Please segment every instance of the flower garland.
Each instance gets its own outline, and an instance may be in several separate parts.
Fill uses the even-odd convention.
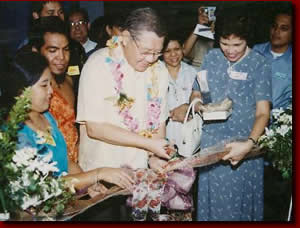
[[[151,67],[151,71],[152,75],[150,80],[152,81],[147,86],[147,102],[148,100],[147,109],[147,115],[146,130],[139,131],[139,122],[137,118],[134,118],[130,111],[135,101],[133,98],[127,96],[123,89],[123,84],[124,74],[120,70],[122,61],[118,62],[110,57],[106,57],[106,61],[110,66],[111,71],[113,75],[115,83],[116,84],[114,88],[116,93],[116,100],[115,104],[119,109],[118,111],[120,116],[123,118],[123,123],[129,130],[145,137],[151,138],[153,134],[157,133],[158,129],[160,125],[159,118],[161,111],[161,98],[158,97],[159,92],[158,85],[158,78],[155,72],[155,63]],[[111,50],[119,46],[120,39],[115,36],[107,42],[107,45]]]

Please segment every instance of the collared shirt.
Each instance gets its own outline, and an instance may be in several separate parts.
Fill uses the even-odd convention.
[[[292,45],[289,45],[288,49],[284,53],[284,54],[276,58],[274,58],[271,52],[271,45],[269,41],[265,43],[256,45],[252,48],[261,54],[265,57],[271,62],[272,66],[272,97],[273,109],[283,107],[281,108],[286,108],[292,101]]]
[[[129,166],[134,169],[141,168],[147,168],[148,162],[148,152],[139,148],[119,146],[114,145],[90,138],[87,134],[85,122],[108,123],[128,130],[125,119],[119,114],[119,110],[113,98],[117,95],[115,89],[119,82],[116,77],[118,72],[122,72],[123,76],[122,83],[123,92],[129,97],[134,99],[134,103],[130,109],[133,119],[139,120],[138,130],[145,130],[147,126],[148,112],[155,114],[154,118],[159,118],[159,123],[164,123],[168,117],[167,102],[168,76],[168,72],[163,63],[159,61],[144,72],[137,72],[130,66],[125,57],[122,49],[120,45],[113,49],[105,48],[98,50],[91,55],[84,66],[82,72],[79,85],[79,90],[77,120],[80,124],[80,138],[79,163],[83,170],[89,170],[100,167],[116,167]],[[161,101],[159,112],[151,112],[152,105],[147,100],[149,85],[151,81],[153,72],[157,75],[158,93],[158,100]],[[116,69],[112,68],[111,61],[118,63]]]
[[[97,46],[97,43],[90,40],[90,39],[86,39],[88,40],[82,45],[84,48],[86,53],[87,53],[92,50]]]

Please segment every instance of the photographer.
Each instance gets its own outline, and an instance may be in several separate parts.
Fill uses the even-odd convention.
[[[184,61],[194,66],[197,71],[200,67],[202,63],[204,55],[213,47],[214,41],[210,39],[196,35],[193,31],[184,43],[183,45]],[[208,15],[208,8],[201,5],[198,9],[198,24],[203,25],[209,26],[209,24],[213,31],[214,29],[214,21],[210,21]]]

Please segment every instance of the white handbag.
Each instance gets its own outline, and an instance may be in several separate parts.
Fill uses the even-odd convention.
[[[198,102],[202,103],[202,99],[196,98],[190,104],[185,117],[184,121],[182,125],[181,131],[182,141],[181,139],[178,146],[178,150],[179,154],[185,157],[191,157],[193,153],[197,151],[200,145],[201,140],[202,130],[203,120],[199,113],[195,113],[195,107],[194,107]],[[191,110],[192,110],[192,119],[188,121],[188,117]]]

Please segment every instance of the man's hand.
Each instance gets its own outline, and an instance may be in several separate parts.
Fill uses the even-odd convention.
[[[151,156],[153,157],[150,157],[149,162],[149,167],[154,170],[159,172],[160,173],[161,173],[163,172],[163,168],[167,165],[167,161],[159,158],[155,156]]]

